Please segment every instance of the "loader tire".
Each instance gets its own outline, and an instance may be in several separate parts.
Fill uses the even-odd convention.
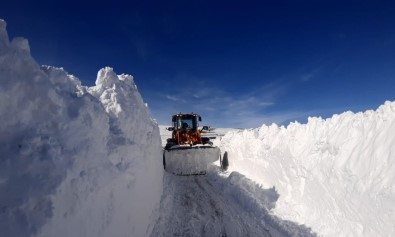
[[[168,142],[165,147],[165,150],[167,150],[176,144],[173,142]]]
[[[163,167],[165,171],[166,169],[166,165],[165,154],[165,150],[163,153]]]
[[[221,163],[221,167],[223,171],[226,171],[228,169],[229,165],[228,154],[226,150],[222,158]]]

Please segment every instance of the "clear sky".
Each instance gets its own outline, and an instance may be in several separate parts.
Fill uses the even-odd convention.
[[[133,75],[140,92],[149,106],[152,117],[157,119],[159,124],[170,124],[170,115],[180,112],[196,112],[202,115],[205,124],[220,127],[256,127],[274,122],[285,125],[291,121],[306,122],[308,116],[329,117],[333,114],[349,110],[356,112],[376,108],[386,100],[395,100],[395,1],[183,1],[111,1],[100,3],[83,3],[76,1],[2,1],[0,8],[0,17],[7,21],[7,27],[10,37],[22,36],[29,39],[33,57],[41,64],[63,67],[70,73],[80,78],[84,85],[93,85],[99,68],[112,66],[117,74],[125,73]]]

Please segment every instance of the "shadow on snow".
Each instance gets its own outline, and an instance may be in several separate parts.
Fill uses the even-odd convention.
[[[293,222],[281,219],[269,212],[274,208],[280,195],[276,191],[275,187],[266,189],[237,172],[233,172],[227,177],[217,172],[210,172],[204,176],[175,176],[165,172],[164,179],[164,191],[161,201],[160,212],[160,216],[152,231],[151,236],[224,236],[228,237],[233,236],[316,236],[310,228]]]

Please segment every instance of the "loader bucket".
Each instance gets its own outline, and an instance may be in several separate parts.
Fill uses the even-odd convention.
[[[200,175],[205,174],[212,163],[219,159],[220,155],[220,150],[218,147],[208,146],[182,146],[164,150],[163,159],[164,166],[166,171],[172,173],[176,175]]]

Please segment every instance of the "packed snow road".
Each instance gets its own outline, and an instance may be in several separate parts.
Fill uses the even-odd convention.
[[[152,231],[151,236],[263,236],[315,236],[309,228],[292,223],[288,221],[284,221],[270,214],[270,209],[274,207],[275,203],[279,196],[275,188],[267,189],[263,189],[240,174],[236,172],[230,174],[222,174],[218,171],[213,170],[206,175],[196,176],[176,176],[165,172],[164,181],[164,192],[161,200],[160,209],[160,216]]]

